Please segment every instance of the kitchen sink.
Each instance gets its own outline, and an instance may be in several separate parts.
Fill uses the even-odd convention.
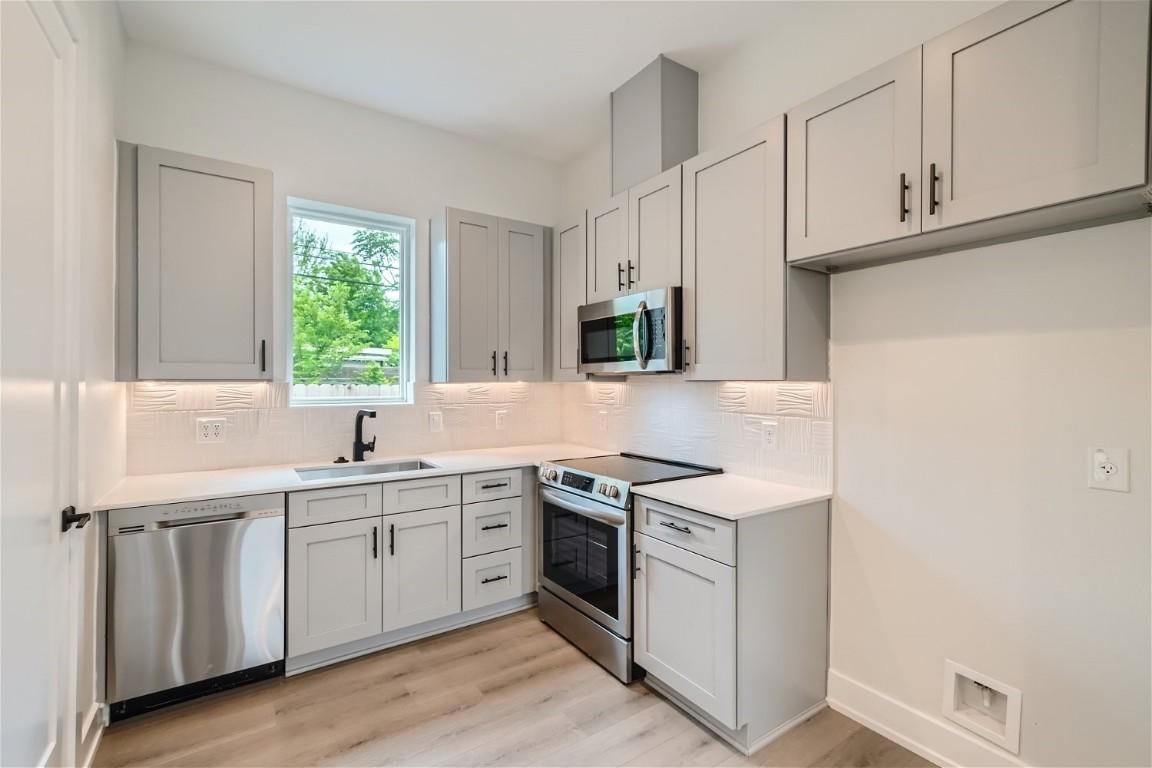
[[[346,465],[301,469],[295,470],[301,480],[337,479],[351,477],[377,475],[437,468],[438,466],[423,460],[415,459],[394,462]]]

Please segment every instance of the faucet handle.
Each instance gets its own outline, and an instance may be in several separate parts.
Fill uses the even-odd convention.
[[[367,452],[374,452],[376,444],[376,436],[374,435],[371,441],[364,444],[364,447]]]

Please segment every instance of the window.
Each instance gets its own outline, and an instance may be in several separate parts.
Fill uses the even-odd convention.
[[[293,403],[406,402],[412,359],[410,289],[415,222],[411,219],[295,199],[289,199],[292,255],[292,311],[293,341],[291,374]]]

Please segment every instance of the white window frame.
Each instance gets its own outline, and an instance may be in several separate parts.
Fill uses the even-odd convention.
[[[286,289],[286,298],[288,310],[287,337],[287,377],[289,381],[289,406],[408,404],[412,403],[415,360],[414,323],[416,220],[406,217],[353,208],[346,206],[292,197],[287,198],[287,243],[288,277]],[[339,224],[399,232],[402,239],[400,258],[400,335],[401,341],[399,382],[401,393],[399,397],[369,397],[354,395],[343,397],[299,397],[294,394],[293,374],[294,370],[294,282],[293,221],[297,216]]]

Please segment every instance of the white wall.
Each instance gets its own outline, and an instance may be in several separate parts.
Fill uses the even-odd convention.
[[[1149,765],[1152,722],[1150,605],[1152,601],[1150,450],[1152,225],[1142,220],[838,275],[833,278],[833,370],[836,416],[836,494],[833,513],[831,695],[879,707],[867,689],[906,705],[929,720],[909,717],[899,729],[921,731],[922,743],[938,746],[944,658],[948,658],[1022,690],[1023,718],[1020,758],[1030,765]],[[1132,493],[1088,490],[1089,446],[1131,448]]]

